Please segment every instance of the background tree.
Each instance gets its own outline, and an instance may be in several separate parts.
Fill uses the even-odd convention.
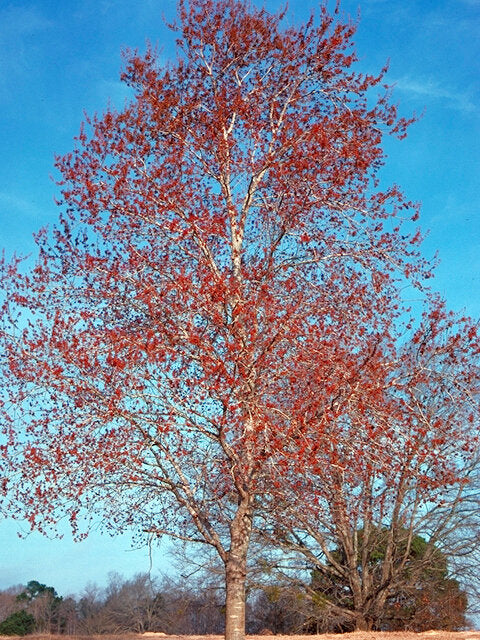
[[[19,259],[3,263],[1,280],[6,296],[2,311],[2,411],[6,509],[44,531],[66,513],[79,537],[84,524],[96,519],[115,532],[132,527],[147,537],[168,534],[214,547],[224,565],[226,582],[226,637],[230,640],[244,636],[246,562],[253,520],[263,497],[280,489],[288,468],[301,469],[305,450],[321,447],[322,464],[331,469],[330,448],[322,434],[337,411],[337,401],[356,387],[380,338],[386,343],[401,312],[400,285],[431,276],[430,266],[418,256],[419,233],[410,236],[408,220],[418,215],[396,186],[380,189],[377,174],[383,162],[382,139],[387,133],[403,137],[408,123],[399,117],[386,91],[374,96],[383,79],[354,72],[351,45],[354,27],[321,8],[317,22],[281,29],[281,18],[237,0],[179,0],[179,60],[161,69],[155,51],[127,53],[123,78],[136,96],[121,112],[111,111],[86,121],[73,152],[57,160],[62,189],[60,222],[53,232],[39,231],[37,264],[25,275]]]
[[[12,613],[18,610],[19,607],[17,599],[18,594],[23,590],[23,585],[16,585],[1,591],[0,592],[0,621],[4,620]]]
[[[117,574],[111,574],[102,609],[102,616],[108,620],[109,630],[114,633],[121,633],[128,632],[143,633],[147,631],[162,631],[164,602],[158,586],[148,574],[138,574],[130,580],[124,580]]]
[[[273,634],[287,635],[305,632],[306,627],[305,604],[306,600],[304,591],[297,587],[270,584],[256,591],[252,600],[250,607],[247,627],[250,633],[257,634],[265,630],[269,630]]]
[[[442,573],[437,566],[439,556],[453,560],[460,556],[468,564],[472,531],[478,526],[478,448],[480,353],[476,324],[447,312],[440,302],[425,311],[422,321],[409,340],[386,346],[379,345],[362,372],[361,387],[336,400],[337,412],[324,432],[332,448],[327,458],[321,445],[305,452],[305,472],[300,480],[292,477],[292,491],[270,508],[279,510],[270,529],[265,528],[283,549],[291,549],[305,558],[317,570],[317,582],[326,588],[321,604],[317,591],[311,595],[321,606],[330,626],[335,617],[340,628],[377,629],[382,623],[390,598],[402,598],[406,588],[415,588],[416,573],[411,570],[415,543],[427,539],[417,569]],[[462,597],[451,582],[451,595],[458,598],[459,618],[452,617],[452,623],[462,619]],[[303,509],[301,495],[307,495],[317,509]],[[447,624],[441,615],[436,625]],[[376,396],[369,386],[378,390]]]
[[[424,631],[433,628],[453,631],[464,628],[466,621],[465,615],[467,600],[465,593],[460,589],[458,581],[449,577],[446,556],[440,550],[426,542],[422,537],[417,535],[409,542],[410,533],[405,530],[396,543],[401,547],[392,562],[401,562],[401,567],[394,584],[389,591],[382,610],[374,624],[377,629],[393,631],[398,630]],[[313,571],[311,587],[324,602],[323,611],[327,612],[329,603],[354,610],[353,594],[349,582],[333,573]],[[378,589],[382,580],[382,566],[385,560],[388,547],[389,530],[383,529],[373,533],[375,545],[371,550],[367,559],[374,586]],[[324,617],[320,619],[321,626],[327,626],[329,632],[342,632],[354,630],[356,621],[340,615],[338,620],[330,619],[326,625]],[[344,566],[347,562],[343,549],[337,549],[332,552],[332,556],[337,564]],[[357,562],[359,569],[362,563],[361,555],[365,547],[363,541],[364,531],[357,531],[359,555]],[[316,632],[316,620],[312,616],[308,624]]]
[[[109,583],[104,590],[90,584],[80,598],[77,606],[78,614],[78,627],[83,634],[122,633],[140,633],[146,631],[160,631],[171,634],[202,634],[221,633],[225,630],[224,617],[224,589],[214,589],[200,580],[180,577],[157,580],[146,574],[139,574],[127,581],[118,574],[111,574]]]
[[[77,606],[79,625],[81,632],[87,635],[99,634],[104,632],[108,628],[109,622],[103,610],[103,592],[96,584],[88,583],[85,587],[80,595]]]
[[[35,627],[35,619],[32,614],[28,613],[23,609],[22,609],[13,613],[0,623],[0,634],[8,636],[23,636],[32,633]]]
[[[24,606],[33,617],[35,621],[36,630],[46,633],[60,632],[61,623],[59,616],[59,609],[63,598],[58,595],[53,587],[49,587],[34,580],[28,582],[25,588],[17,597],[17,602]]]
[[[0,593],[0,620],[3,620],[2,627],[6,635],[23,635],[35,631],[50,633],[75,632],[77,619],[76,604],[72,598],[65,599],[58,595],[53,587],[49,587],[33,579],[26,586],[18,585]]]
[[[74,635],[78,634],[80,628],[77,607],[77,602],[73,596],[72,596],[62,598],[62,599],[58,606],[56,616],[56,626],[55,633],[60,633],[68,635]]]
[[[217,588],[212,587],[209,580],[205,582],[201,579],[176,577],[178,578],[166,580],[162,583],[162,595],[165,604],[164,623],[163,627],[168,633],[177,634],[201,634],[205,635],[212,634],[221,634],[225,632],[225,593],[224,586]]]

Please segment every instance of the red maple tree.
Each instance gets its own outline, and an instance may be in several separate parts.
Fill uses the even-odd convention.
[[[24,271],[18,258],[2,264],[2,284],[6,292],[2,315],[2,408],[4,431],[10,510],[43,531],[67,513],[74,529],[96,519],[115,531],[130,527],[148,536],[167,534],[212,545],[224,563],[226,575],[226,636],[230,640],[244,637],[244,589],[247,554],[254,516],[264,494],[280,488],[291,461],[299,461],[320,434],[308,425],[313,415],[328,411],[356,385],[378,340],[388,341],[403,310],[398,282],[417,284],[430,274],[430,265],[417,253],[421,234],[409,235],[409,220],[418,215],[396,186],[380,189],[377,174],[384,160],[382,137],[388,133],[402,138],[409,123],[400,117],[382,85],[384,70],[376,78],[353,71],[352,37],[356,27],[321,9],[318,18],[298,27],[281,28],[282,14],[272,15],[238,0],[179,0],[178,60],[161,68],[155,50],[127,53],[123,78],[136,95],[126,108],[86,120],[73,152],[57,160],[62,190],[59,226],[37,234],[38,257],[34,268]]]

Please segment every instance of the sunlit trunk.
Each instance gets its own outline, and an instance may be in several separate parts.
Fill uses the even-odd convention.
[[[226,640],[244,640],[245,636],[245,590],[247,559],[248,546],[250,541],[252,513],[249,499],[246,499],[244,504],[240,505],[236,515],[231,524],[231,545],[225,562],[226,584],[226,617],[225,636]]]
[[[225,636],[226,640],[244,640],[245,636],[245,587],[246,559],[237,558],[228,562],[226,568],[226,619]]]

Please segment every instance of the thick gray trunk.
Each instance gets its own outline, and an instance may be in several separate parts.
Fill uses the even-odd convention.
[[[246,568],[246,562],[239,558],[232,558],[227,562],[226,569],[226,619],[225,636],[226,640],[244,640],[245,636],[245,590]]]
[[[245,497],[243,504],[241,503],[230,528],[231,538],[231,545],[225,561],[226,587],[226,621],[225,636],[226,640],[244,640],[245,636],[245,588],[248,546],[250,541],[252,520],[251,498]]]

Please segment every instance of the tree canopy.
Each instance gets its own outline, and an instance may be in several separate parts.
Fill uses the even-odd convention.
[[[356,27],[324,7],[305,25],[282,27],[283,13],[273,15],[239,0],[180,0],[174,31],[178,39],[178,59],[163,66],[155,50],[126,52],[123,78],[135,95],[126,108],[86,119],[72,152],[56,160],[61,191],[59,225],[37,234],[38,254],[34,268],[24,269],[20,258],[2,262],[1,281],[6,295],[2,308],[2,413],[6,508],[45,532],[66,514],[79,537],[93,520],[113,531],[133,528],[146,539],[167,534],[213,547],[224,565],[226,580],[226,633],[228,640],[242,640],[244,633],[246,563],[254,518],[269,500],[272,505],[316,458],[319,468],[335,469],[340,461],[331,436],[355,442],[370,408],[379,409],[388,377],[376,354],[389,355],[414,322],[413,313],[401,299],[404,286],[416,287],[429,302],[424,323],[415,335],[421,344],[425,326],[443,318],[453,328],[440,303],[424,286],[433,266],[420,255],[421,232],[414,227],[419,212],[396,185],[381,187],[378,173],[384,161],[383,140],[388,134],[404,138],[409,121],[399,116],[384,83],[384,69],[376,77],[356,72],[352,40]],[[475,326],[464,318],[459,329],[460,362],[479,346]],[[372,427],[369,441],[379,460],[396,437],[395,430]],[[415,439],[423,421],[411,419],[405,441]],[[315,512],[319,496],[306,492],[305,510]],[[447,362],[454,352],[451,340],[444,357]],[[402,402],[392,406],[401,417]]]

